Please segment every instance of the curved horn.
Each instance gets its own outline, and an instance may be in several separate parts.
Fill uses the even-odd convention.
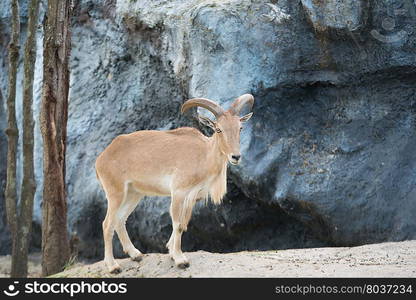
[[[231,106],[229,110],[232,114],[236,115],[240,115],[239,114],[241,110],[245,105],[249,105],[250,110],[251,110],[254,104],[254,97],[250,94],[246,94],[239,96],[231,105]]]
[[[202,107],[208,110],[213,113],[216,118],[220,117],[224,112],[224,110],[215,102],[211,100],[204,98],[195,98],[193,99],[188,100],[182,105],[181,109],[181,113],[183,113],[190,109],[190,108],[198,106]]]

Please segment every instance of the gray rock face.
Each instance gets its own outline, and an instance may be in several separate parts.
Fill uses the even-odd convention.
[[[331,0],[327,1],[305,0],[301,0],[303,6],[316,30],[326,30],[330,29],[354,31],[366,24],[365,19],[368,7],[368,1],[356,0]]]
[[[76,3],[72,34],[71,79],[68,133],[67,168],[69,229],[80,238],[80,254],[90,257],[102,257],[101,223],[106,211],[106,200],[95,177],[94,159],[117,135],[143,129],[170,129],[185,125],[198,126],[189,116],[180,116],[179,109],[182,102],[190,97],[208,97],[226,106],[237,96],[249,92],[255,96],[254,116],[243,131],[241,139],[243,156],[242,164],[229,169],[229,192],[222,206],[198,204],[183,243],[185,250],[233,251],[247,249],[268,249],[333,245],[355,245],[374,242],[416,238],[415,199],[415,129],[415,31],[413,25],[416,9],[413,1],[391,1],[387,4],[376,1],[272,1],[124,1],[81,1]],[[163,251],[170,234],[169,198],[145,198],[128,221],[128,230],[135,244],[143,251]],[[41,185],[41,137],[37,130],[36,161],[38,186],[35,209],[35,223],[40,223]],[[41,74],[41,31],[39,33],[35,88],[37,116],[40,98]],[[2,49],[0,57],[0,72],[6,71],[6,52]],[[7,17],[3,17],[0,28],[7,40]],[[1,77],[0,88],[5,94],[6,78]],[[0,135],[0,155],[5,155],[4,144]],[[1,121],[5,111],[0,110]]]

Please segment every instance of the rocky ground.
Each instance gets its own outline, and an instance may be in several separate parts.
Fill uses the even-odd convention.
[[[167,254],[146,254],[141,262],[134,262],[127,258],[118,260],[123,270],[120,274],[110,275],[106,270],[102,261],[87,265],[77,264],[63,272],[55,275],[55,277],[153,277],[183,277],[187,278],[194,277],[416,277],[416,240],[411,241],[383,243],[352,247],[315,248],[272,251],[257,251],[230,253],[226,254],[212,253],[202,251],[187,253],[191,266],[187,269],[183,270],[176,268]],[[38,269],[32,265],[31,270],[31,276],[37,276]],[[8,273],[4,269],[3,261],[1,259],[2,273]]]

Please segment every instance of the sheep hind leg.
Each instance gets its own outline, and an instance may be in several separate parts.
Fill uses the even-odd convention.
[[[123,201],[118,210],[116,216],[116,220],[117,222],[115,228],[116,231],[123,248],[123,251],[130,256],[131,259],[135,261],[140,261],[144,255],[136,248],[135,248],[129,237],[128,233],[126,229],[126,222],[128,217],[134,210],[144,195],[138,192],[132,187],[130,181],[125,184],[124,196]]]
[[[113,253],[113,239],[116,216],[116,213],[119,207],[122,198],[122,194],[118,193],[108,194],[106,193],[108,204],[107,213],[105,219],[102,224],[103,232],[104,244],[105,248],[104,261],[110,273],[120,273],[121,269],[120,265],[115,261]]]

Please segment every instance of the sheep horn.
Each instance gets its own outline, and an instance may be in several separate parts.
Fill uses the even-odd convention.
[[[183,113],[190,109],[190,108],[198,106],[202,107],[208,110],[213,113],[216,118],[220,117],[224,112],[224,110],[215,102],[211,100],[204,98],[195,98],[193,99],[188,100],[182,105],[181,109],[181,113]]]
[[[236,115],[240,115],[239,114],[241,110],[245,105],[249,105],[250,110],[251,110],[254,104],[254,97],[250,94],[246,94],[239,96],[231,105],[231,106],[229,110],[232,114]]]

